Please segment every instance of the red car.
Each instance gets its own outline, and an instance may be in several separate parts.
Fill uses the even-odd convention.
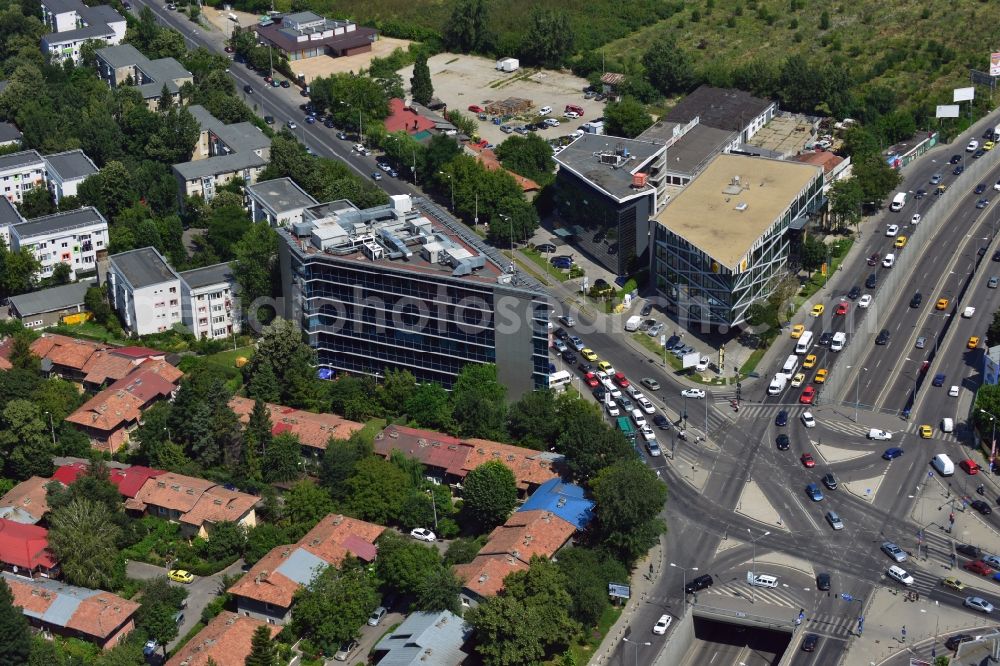
[[[982,560],[977,560],[966,563],[963,568],[973,573],[980,575],[987,576],[993,573],[993,569]]]
[[[816,391],[814,387],[808,385],[803,391],[800,397],[799,402],[802,404],[812,404],[815,396]]]
[[[869,266],[875,266],[879,264],[881,260],[881,255],[876,252],[869,258],[867,262]]]
[[[630,384],[629,380],[620,372],[616,372],[614,376],[614,382],[621,388],[628,388]]]
[[[585,382],[589,388],[596,388],[600,383],[596,376],[593,372],[587,372],[584,377]]]
[[[475,113],[484,113],[483,108],[477,105],[469,105],[468,107],[468,111]]]
[[[980,467],[977,463],[970,459],[966,459],[959,462],[959,467],[969,475],[976,475],[980,471]]]
[[[812,456],[808,453],[803,453],[800,459],[805,468],[811,468],[815,467],[815,462]]]
[[[849,305],[845,302],[840,302],[836,308],[835,313],[837,315],[847,315]]]

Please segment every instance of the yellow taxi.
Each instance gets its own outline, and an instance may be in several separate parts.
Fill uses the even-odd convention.
[[[807,369],[811,369],[816,365],[817,361],[817,357],[813,354],[808,354],[805,358],[803,362],[803,368]]]
[[[603,371],[609,374],[613,374],[615,371],[613,366],[610,362],[604,361],[600,361],[598,364],[598,369]]]
[[[172,581],[188,584],[194,581],[194,576],[185,570],[177,569],[173,569],[168,572],[168,578]]]
[[[906,236],[898,236],[894,243],[894,248],[904,248],[908,240]]]
[[[994,141],[987,141],[983,144],[982,148],[986,151],[989,151],[993,149],[996,145]]]
[[[586,361],[593,362],[598,360],[597,354],[592,350],[588,348],[584,348],[580,353],[581,355]]]
[[[814,379],[814,383],[821,384],[825,382],[827,378],[828,374],[828,369],[819,369],[816,374]]]
[[[919,427],[919,434],[921,438],[928,439],[932,438],[933,434],[933,428],[929,425],[924,424]]]
[[[942,585],[953,589],[959,591],[963,590],[966,586],[956,577],[947,577],[942,580]]]
[[[791,387],[800,387],[805,380],[805,374],[800,372],[794,375],[791,382]]]
[[[948,307],[949,303],[949,298],[939,298],[934,309],[939,310],[944,310]]]
[[[975,349],[978,347],[980,340],[979,336],[970,336],[967,343],[967,349]]]
[[[790,335],[791,339],[797,339],[801,337],[805,330],[805,326],[801,324],[797,324],[792,327]]]
[[[813,306],[811,312],[811,316],[815,317],[819,317],[823,314],[825,310],[825,306],[822,304],[817,304]]]

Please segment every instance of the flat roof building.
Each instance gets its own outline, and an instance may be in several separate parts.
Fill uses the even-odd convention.
[[[657,291],[667,302],[669,311],[681,319],[712,325],[732,326],[744,321],[747,307],[770,294],[775,278],[786,270],[789,256],[788,229],[803,226],[810,215],[818,214],[822,203],[823,169],[800,163],[726,154],[715,157],[705,170],[667,204],[655,219],[655,248],[652,265]]]
[[[43,22],[52,31],[41,38],[41,51],[56,63],[65,59],[79,65],[82,45],[88,41],[97,40],[109,45],[119,45],[125,37],[126,21],[113,7],[106,5],[87,6],[80,0],[41,0],[40,4]]]
[[[20,146],[23,136],[20,130],[13,123],[3,121],[5,122],[0,122],[0,146]]]
[[[468,363],[493,363],[511,399],[548,384],[548,297],[542,286],[529,277],[511,270],[510,262],[432,202],[396,194],[387,205],[361,210],[346,201],[325,203],[305,209],[303,222],[279,230],[279,249],[286,318],[301,323],[310,345],[317,349],[318,365],[328,373],[345,372],[375,376],[390,368],[409,369],[420,382],[435,382],[450,389],[462,368]]]
[[[85,311],[85,297],[88,289],[96,285],[96,279],[87,279],[76,282],[9,297],[10,317],[17,319],[27,328],[38,329],[59,324],[68,316],[77,315]]]
[[[235,298],[236,284],[230,263],[222,263],[180,272],[182,301],[182,319],[194,335],[200,339],[223,339],[239,333],[240,325],[239,309],[234,302]]]
[[[10,246],[12,250],[29,249],[40,262],[40,277],[50,277],[59,264],[69,265],[71,279],[75,279],[79,272],[89,273],[96,271],[98,259],[106,255],[109,242],[108,222],[95,207],[90,206],[74,210],[60,212],[28,220],[11,225],[8,230]]]
[[[78,186],[89,176],[97,173],[99,169],[87,155],[80,149],[45,155],[49,188],[53,195],[57,205],[65,196],[76,196]]]
[[[154,247],[145,247],[110,256],[107,276],[108,296],[111,306],[119,315],[126,329],[136,335],[146,335],[167,330],[182,321],[181,292],[181,278]]]
[[[185,83],[193,83],[193,74],[188,71],[175,59],[170,57],[151,60],[129,43],[99,49],[96,53],[98,75],[112,87],[129,84],[137,88],[150,109],[155,109],[165,85],[173,104],[179,103],[181,86]]]
[[[288,60],[296,60],[324,55],[335,57],[349,56],[370,51],[372,43],[378,39],[378,32],[374,29],[357,26],[353,21],[344,21],[329,19],[310,11],[302,11],[261,20],[253,29],[264,43],[277,49],[286,56]]]
[[[246,205],[254,222],[265,221],[273,227],[286,226],[302,222],[304,210],[320,203],[307,193],[291,178],[285,177],[256,183],[245,187]]]
[[[719,129],[738,132],[740,143],[748,143],[751,137],[774,117],[778,110],[777,102],[757,97],[747,92],[740,90],[702,85],[679,101],[664,117],[666,121],[684,124],[696,118],[700,119],[700,124]]]
[[[10,203],[17,204],[21,202],[24,193],[36,187],[45,186],[46,165],[42,156],[35,150],[27,150],[0,156],[0,192]]]

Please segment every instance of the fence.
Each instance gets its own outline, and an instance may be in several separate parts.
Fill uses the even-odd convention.
[[[894,267],[888,271],[882,271],[882,284],[874,295],[871,305],[853,332],[849,332],[847,344],[839,354],[835,364],[840,369],[832,372],[817,396],[818,400],[826,404],[841,402],[854,406],[856,400],[844,399],[851,373],[846,371],[848,367],[859,373],[858,365],[870,348],[869,343],[873,334],[882,329],[895,301],[902,293],[901,289],[916,267],[916,263],[922,256],[927,244],[932,243],[957,205],[970,191],[969,183],[978,183],[1000,162],[1000,150],[987,151],[979,160],[965,159],[966,169],[962,176],[943,193],[938,196],[928,193],[938,199],[923,216],[909,237],[906,251],[898,252]],[[949,322],[955,318],[960,300],[956,298],[951,307]],[[964,146],[956,144],[956,150],[964,150]],[[933,295],[928,294],[930,302],[934,300]],[[856,308],[852,308],[852,312],[861,312]]]

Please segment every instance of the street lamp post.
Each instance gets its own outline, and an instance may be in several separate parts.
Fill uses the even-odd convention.
[[[630,638],[623,638],[623,641],[632,644],[634,648],[634,655],[635,657],[634,662],[637,666],[637,658],[638,650],[639,646],[650,646],[652,642],[642,642],[628,639]]]
[[[498,213],[500,218],[508,222],[510,234],[510,256],[511,260],[510,271],[513,275],[515,266],[514,249],[514,239],[512,217],[501,213]]]
[[[684,567],[671,562],[669,566],[676,568],[680,568],[682,571],[683,597],[686,603],[687,596],[686,583],[686,575],[687,571],[693,571],[697,572],[699,570],[698,567]]]
[[[56,446],[56,438],[54,428],[53,420],[51,412],[45,410],[45,414],[48,415],[49,421],[52,440],[53,446]]]
[[[454,213],[455,206],[454,199],[454,183],[452,175],[442,171],[438,171],[439,174],[448,178],[450,184],[451,198],[451,212]]]
[[[755,567],[756,557],[756,545],[757,541],[769,535],[770,531],[765,531],[763,534],[754,539],[751,531],[748,527],[747,529],[748,534],[751,538],[751,542],[753,547],[752,566],[752,577],[756,579],[756,571]],[[751,584],[751,603],[754,603],[755,597],[755,585]]]
[[[431,500],[434,518],[434,527],[436,533],[438,529],[438,521],[436,511],[436,500],[432,490],[428,489],[424,491],[427,493]]]
[[[992,469],[994,449],[996,440],[996,429],[997,417],[988,411],[978,407],[978,411],[979,411],[989,416],[992,424],[991,449],[990,464]]]
[[[854,419],[855,423],[859,423],[860,385],[860,377],[862,372],[867,372],[867,368],[859,368],[856,378],[856,390],[855,413],[855,417]],[[851,369],[853,366],[847,366],[847,369]]]

